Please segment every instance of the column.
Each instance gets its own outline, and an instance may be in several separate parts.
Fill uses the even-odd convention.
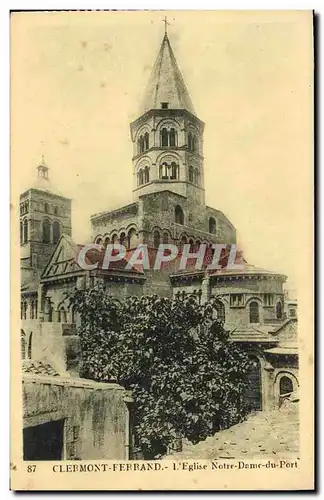
[[[42,322],[43,320],[44,322],[44,306],[43,308],[44,300],[44,296],[43,298],[44,292],[44,287],[41,283],[38,288],[37,295],[37,319]]]
[[[203,304],[207,302],[209,300],[210,296],[210,279],[208,275],[205,275],[205,276],[202,281],[201,290],[202,291],[201,296],[201,303]]]

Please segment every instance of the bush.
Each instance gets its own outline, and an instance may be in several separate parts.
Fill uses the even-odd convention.
[[[119,302],[108,294],[101,284],[85,291],[77,290],[71,300],[81,316],[81,325],[78,332],[80,336],[82,355],[82,376],[99,381],[115,380],[126,388],[132,390],[134,401],[134,432],[145,458],[158,458],[165,454],[168,446],[177,438],[184,437],[195,443],[211,435],[217,430],[226,428],[242,420],[249,411],[244,395],[247,383],[247,373],[253,366],[247,354],[230,341],[228,332],[224,330],[223,325],[217,318],[212,302],[199,306],[194,297],[172,299],[156,296],[131,297]]]

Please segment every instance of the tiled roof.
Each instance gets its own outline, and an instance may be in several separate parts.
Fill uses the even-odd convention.
[[[59,373],[50,366],[52,365],[46,364],[40,361],[30,360],[23,360],[22,365],[22,372],[28,374],[44,375],[51,376],[59,376]]]
[[[226,265],[222,269],[214,271],[210,276],[231,276],[235,275],[250,276],[266,275],[273,276],[281,276],[285,277],[285,276],[275,272],[261,268],[248,264],[244,261],[241,261],[240,264],[244,264],[242,269],[228,269]]]
[[[230,337],[232,340],[246,342],[256,342],[277,343],[278,339],[269,334],[267,326],[262,325],[258,325],[256,328],[251,325],[238,325],[236,326],[228,324],[225,324],[226,329],[230,331]]]

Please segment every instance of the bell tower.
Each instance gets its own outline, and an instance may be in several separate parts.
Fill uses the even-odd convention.
[[[135,200],[141,195],[159,192],[167,190],[183,196],[198,205],[205,206],[203,155],[203,139],[204,123],[197,117],[188,91],[171,47],[167,32],[166,31],[143,99],[140,116],[130,124],[131,134],[133,145],[133,192]]]
[[[21,267],[24,276],[39,274],[45,267],[54,250],[62,234],[71,235],[71,199],[63,196],[54,188],[50,181],[49,174],[49,169],[45,162],[44,157],[37,168],[37,179],[33,186],[20,195],[20,233]]]

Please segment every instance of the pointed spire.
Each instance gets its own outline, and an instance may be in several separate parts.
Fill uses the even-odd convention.
[[[163,108],[174,109],[185,109],[195,115],[195,111],[190,96],[177,63],[168,38],[167,29],[167,21],[165,17],[165,33],[159,53],[156,61],[147,87],[142,105],[142,111],[143,113],[151,109],[159,109]]]

